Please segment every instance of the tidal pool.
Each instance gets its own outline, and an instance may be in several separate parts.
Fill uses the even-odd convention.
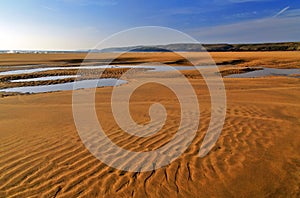
[[[29,93],[41,93],[59,91],[69,90],[73,90],[73,89],[75,82],[69,82],[67,83],[56,84],[50,85],[28,86],[21,87],[17,87],[2,89],[0,89],[0,92],[8,92]],[[127,81],[114,78],[105,78],[101,79],[97,79],[87,80],[76,81],[76,89],[91,88],[95,87],[95,83],[97,83],[97,87],[116,86],[127,83]]]

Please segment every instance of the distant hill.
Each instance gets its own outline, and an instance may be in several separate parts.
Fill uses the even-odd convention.
[[[300,42],[283,42],[279,43],[268,43],[246,44],[228,44],[224,43],[216,44],[203,44],[203,45],[192,43],[182,43],[163,45],[144,46],[122,47],[99,49],[69,51],[43,50],[0,50],[0,54],[3,53],[16,53],[21,54],[25,53],[32,54],[36,54],[59,53],[77,53],[100,52],[173,52],[173,51],[192,52],[206,51],[213,52],[227,52],[234,51],[238,52],[245,51],[300,51]]]
[[[123,52],[127,51],[136,52],[155,52],[178,51],[184,51],[188,52],[199,51],[205,51],[205,50],[213,52],[239,51],[300,51],[300,42],[285,42],[283,43],[269,43],[247,44],[202,44],[204,45],[189,43],[170,44],[166,45],[144,46],[123,47],[109,48],[104,49],[100,50],[90,50],[93,52]]]

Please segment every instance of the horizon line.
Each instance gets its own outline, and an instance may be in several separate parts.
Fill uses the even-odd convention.
[[[147,47],[156,46],[163,46],[175,44],[190,44],[209,45],[247,45],[266,44],[274,44],[293,43],[300,43],[300,41],[284,41],[270,42],[266,41],[268,42],[249,42],[241,43],[243,42],[231,43],[224,42],[214,43],[202,43],[204,44],[198,43],[192,43],[194,42],[188,43],[171,43],[167,44],[147,45],[142,45],[122,46],[114,46],[106,48],[99,49],[95,48],[79,49],[0,49],[0,53],[4,52],[8,52],[13,51],[20,52],[24,51],[29,52],[85,52],[93,50],[103,50],[113,48],[118,48],[135,47],[139,47],[143,46]]]

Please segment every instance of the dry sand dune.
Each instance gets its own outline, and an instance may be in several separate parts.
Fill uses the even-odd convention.
[[[41,94],[5,97],[0,100],[0,154],[0,197],[300,197],[300,147],[299,143],[300,119],[300,88],[299,79],[274,77],[254,79],[224,79],[227,92],[227,113],[224,128],[218,142],[210,153],[202,159],[198,155],[199,149],[208,126],[210,115],[210,97],[204,81],[200,78],[190,79],[200,100],[201,116],[199,128],[196,136],[189,148],[177,159],[167,166],[153,171],[138,173],[122,171],[107,166],[90,154],[81,141],[75,128],[72,113],[72,91]],[[150,101],[155,99],[165,105],[168,110],[168,118],[166,124],[161,131],[150,138],[136,138],[128,136],[121,131],[112,118],[110,104],[110,97],[112,88],[98,88],[96,95],[96,107],[99,119],[108,136],[117,144],[124,148],[140,151],[156,149],[169,141],[177,129],[180,109],[177,101],[172,92],[164,89],[153,95],[157,85],[153,84],[146,87],[149,92],[137,92],[130,105],[133,118],[140,123],[150,122],[147,114]],[[107,152],[114,152],[107,148]],[[194,115],[189,115],[192,120]],[[190,130],[188,125],[185,130]]]

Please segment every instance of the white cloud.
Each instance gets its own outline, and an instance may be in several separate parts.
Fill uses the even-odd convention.
[[[51,7],[42,5],[41,7],[44,9],[48,10],[49,11],[55,12],[58,10],[55,8]]]
[[[286,11],[285,12],[280,14],[280,17],[300,17],[300,9],[290,9]]]
[[[274,15],[274,17],[276,17],[282,14],[287,11],[290,7],[288,6],[284,8]]]
[[[222,25],[213,27],[205,28],[194,29],[189,31],[188,33],[203,43],[218,43],[222,42],[229,43],[240,43],[263,42],[288,41],[300,41],[300,17],[271,17],[263,19],[247,21],[228,25]]]

